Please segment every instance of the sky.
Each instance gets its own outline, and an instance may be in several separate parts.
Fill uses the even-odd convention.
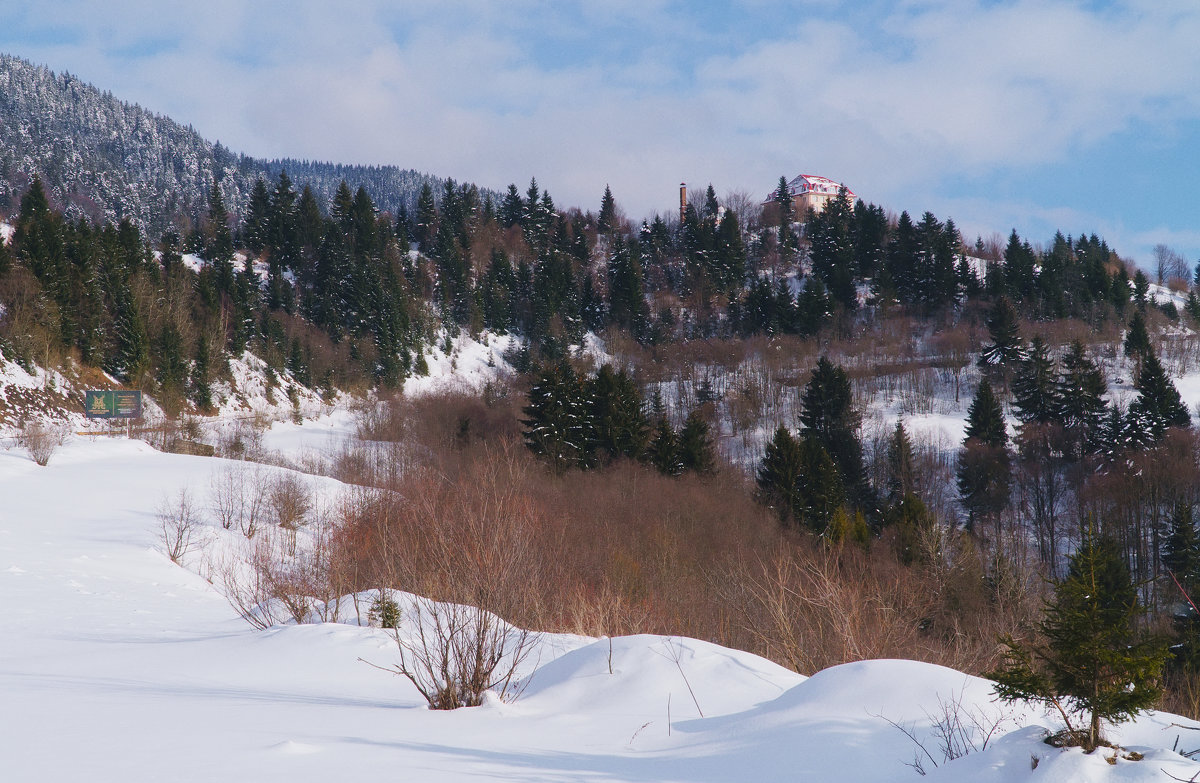
[[[677,209],[679,183],[765,198],[782,175],[819,174],[843,182],[862,198],[892,211],[952,218],[967,238],[1004,239],[1013,228],[1037,246],[1055,234],[1099,234],[1124,256],[1149,266],[1153,245],[1165,244],[1195,263],[1200,257],[1200,230],[1193,213],[1200,163],[1200,7],[1192,0],[894,0],[690,0],[409,0],[211,0],[193,5],[147,0],[38,0],[0,8],[0,50],[63,71],[193,127],[203,135],[249,155],[395,165],[500,189],[536,178],[559,205],[597,210],[606,184],[630,219]]]

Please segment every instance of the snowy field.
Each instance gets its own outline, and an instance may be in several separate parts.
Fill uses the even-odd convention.
[[[427,781],[726,781],[759,780],[916,781],[911,763],[920,750],[893,723],[915,732],[933,754],[923,762],[931,780],[1156,781],[1192,777],[1200,768],[1170,749],[1200,747],[1200,733],[1171,726],[1174,716],[1150,714],[1115,735],[1147,758],[1110,764],[1099,754],[1055,750],[1041,743],[1042,727],[1057,727],[1047,714],[1022,714],[992,702],[988,683],[944,668],[904,661],[874,661],[835,667],[807,679],[754,656],[689,639],[637,636],[607,640],[542,636],[523,697],[447,713],[429,711],[409,682],[357,661],[393,665],[398,653],[389,632],[346,622],[251,629],[211,583],[166,558],[157,534],[159,504],[185,486],[200,500],[212,474],[229,464],[222,460],[157,453],[139,441],[75,438],[42,469],[16,448],[0,453],[0,591],[5,607],[0,656],[0,779],[7,781],[97,781],[328,780],[372,776]],[[997,732],[986,748],[947,763],[933,734],[933,718],[951,701]],[[270,432],[281,447],[319,448],[348,423],[336,418]],[[301,477],[323,493],[339,490],[332,480]],[[206,519],[208,537],[234,536]],[[184,561],[203,573],[201,558]]]

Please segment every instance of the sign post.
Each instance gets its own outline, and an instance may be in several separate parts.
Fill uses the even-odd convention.
[[[87,390],[85,394],[84,414],[88,419],[133,419],[142,417],[142,392],[135,390]]]

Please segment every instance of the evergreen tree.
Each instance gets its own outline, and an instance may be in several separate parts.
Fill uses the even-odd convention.
[[[649,311],[644,295],[642,269],[633,251],[627,244],[623,237],[618,234],[612,238],[608,267],[609,315],[614,324],[629,331],[636,338],[642,338],[647,334]]]
[[[642,405],[640,391],[634,379],[623,370],[614,372],[612,366],[605,363],[586,384],[585,395],[589,426],[588,449],[603,464],[619,457],[639,459],[648,446],[650,425]]]
[[[270,195],[263,179],[259,177],[255,182],[247,207],[246,216],[243,222],[242,237],[245,247],[254,255],[258,255],[263,250],[267,243],[268,231],[267,225],[270,217],[271,205]]]
[[[1032,248],[1027,241],[1022,242],[1015,229],[1011,233],[1004,255],[1004,275],[1009,295],[1016,301],[1025,302],[1032,300],[1037,292],[1036,270],[1037,258]]]
[[[972,527],[978,517],[998,513],[1008,505],[1011,477],[1011,455],[1008,448],[1008,438],[1002,410],[989,382],[984,378],[969,408],[965,440],[958,459],[957,484],[962,502],[969,514],[968,525]]]
[[[499,208],[498,218],[502,227],[509,228],[520,223],[524,214],[524,205],[516,185],[510,184]]]
[[[1068,728],[1061,738],[1064,745],[1079,745],[1089,752],[1103,742],[1102,722],[1122,723],[1156,704],[1161,692],[1159,678],[1168,651],[1156,640],[1144,638],[1138,631],[1138,595],[1117,545],[1110,538],[1098,536],[1094,530],[1085,530],[1082,543],[1070,559],[1067,577],[1056,585],[1053,598],[1046,604],[1040,630],[1045,642],[1026,646],[1007,638],[1004,665],[990,674],[998,696],[1005,701],[1035,701],[1056,707]],[[1074,725],[1071,714],[1081,714],[1088,720],[1086,728]]]
[[[782,521],[798,524],[819,535],[826,533],[837,512],[842,509],[846,501],[845,489],[835,463],[823,446],[813,438],[806,437],[796,440],[786,428],[781,425],[766,449],[757,477],[760,497],[775,508]]]
[[[191,375],[190,388],[191,399],[200,411],[205,412],[212,408],[212,402],[211,389],[208,376],[209,372],[210,358],[207,337],[202,333],[197,341]]]
[[[855,274],[855,248],[853,242],[853,209],[845,189],[841,188],[837,197],[829,201],[820,213],[810,210],[806,222],[806,231],[810,244],[809,254],[814,275],[820,278],[834,301],[851,311],[857,307],[857,292],[854,284]]]
[[[773,198],[777,213],[778,243],[781,254],[786,255],[795,250],[796,244],[795,236],[792,230],[792,225],[795,221],[795,213],[788,183],[786,176],[781,176]]]
[[[799,417],[803,435],[821,445],[836,465],[844,486],[856,502],[864,503],[868,500],[861,444],[858,435],[860,416],[854,407],[850,381],[844,369],[834,364],[826,357],[821,356],[802,395],[802,410]]]
[[[812,276],[805,278],[804,287],[797,298],[796,305],[795,332],[802,337],[809,337],[816,336],[832,315],[832,303],[825,288],[820,279]]]
[[[1011,368],[1024,359],[1025,353],[1019,336],[1016,312],[1011,303],[1006,297],[1001,297],[995,303],[987,324],[991,343],[982,350],[980,358],[980,367]]]
[[[1049,353],[1049,347],[1039,335],[1032,338],[1027,357],[1020,364],[1012,382],[1013,405],[1021,422],[1044,425],[1057,421],[1061,411],[1061,402],[1054,363]]]
[[[1087,355],[1080,341],[1074,341],[1062,358],[1062,373],[1057,383],[1058,419],[1064,429],[1068,455],[1077,460],[1092,449],[1094,438],[1099,431],[1107,411],[1107,404],[1103,397],[1107,390],[1107,384],[1101,371]]]
[[[1189,427],[1191,422],[1190,413],[1182,401],[1178,390],[1167,375],[1156,355],[1152,351],[1144,356],[1135,385],[1139,395],[1130,405],[1129,416],[1140,424],[1138,430],[1145,433],[1150,443],[1159,442],[1169,427]]]
[[[1139,269],[1134,276],[1132,286],[1133,288],[1132,299],[1137,309],[1143,313],[1148,303],[1149,280],[1143,271]]]
[[[214,267],[217,289],[224,293],[231,293],[233,286],[233,244],[232,235],[229,225],[230,220],[221,191],[215,181],[210,190],[205,234],[204,255],[206,261]]]
[[[1136,310],[1131,319],[1125,336],[1123,345],[1125,355],[1139,361],[1153,350],[1144,316],[1142,310]]]
[[[889,499],[894,502],[919,491],[918,474],[913,447],[902,421],[898,420],[892,435],[887,442],[887,487]]]
[[[1167,522],[1167,537],[1163,545],[1162,562],[1168,572],[1168,580],[1164,590],[1173,598],[1167,602],[1174,607],[1171,617],[1176,640],[1171,649],[1174,666],[1189,673],[1200,671],[1200,615],[1193,603],[1200,599],[1200,537],[1197,533],[1192,506],[1187,503],[1175,503]]]
[[[529,404],[523,410],[524,441],[529,449],[549,462],[558,474],[581,464],[586,454],[589,427],[582,386],[576,373],[568,364],[560,363],[545,367],[537,375],[529,393]]]
[[[698,411],[692,411],[687,418],[680,433],[679,442],[680,459],[683,469],[703,474],[710,473],[715,469],[715,451],[708,424]]]
[[[675,432],[670,423],[664,418],[660,418],[653,433],[647,454],[648,461],[664,475],[679,476],[683,472],[684,466],[681,460],[678,440]]]
[[[606,184],[597,221],[597,231],[602,234],[612,231],[616,228],[616,209],[615,200],[612,194],[610,187]]]
[[[423,253],[428,251],[437,226],[437,211],[432,189],[428,182],[424,182],[417,199],[415,222],[413,229],[413,237],[419,244]]]

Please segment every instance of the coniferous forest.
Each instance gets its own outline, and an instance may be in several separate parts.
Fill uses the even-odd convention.
[[[85,171],[57,169],[4,139],[0,215],[14,230],[0,250],[0,353],[26,367],[94,367],[154,398],[168,416],[214,414],[212,384],[229,381],[229,361],[253,353],[273,374],[332,399],[340,391],[385,400],[367,426],[375,440],[422,439],[431,474],[390,476],[360,464],[356,480],[438,496],[438,509],[496,507],[539,520],[528,572],[508,587],[560,596],[504,605],[518,623],[591,633],[650,631],[687,634],[757,651],[802,671],[866,656],[904,656],[989,672],[1085,620],[1081,568],[1100,561],[1131,624],[1113,626],[1121,646],[1170,644],[1169,654],[1148,653],[1142,670],[1164,668],[1171,709],[1200,713],[1200,549],[1195,523],[1200,495],[1200,444],[1175,379],[1200,367],[1198,280],[1170,253],[1150,275],[1092,233],[964,238],[949,216],[891,211],[841,194],[821,211],[795,215],[785,177],[754,195],[703,188],[682,212],[630,219],[606,186],[592,205],[562,206],[536,180],[498,192],[450,179],[415,177],[403,193],[383,174],[284,161],[255,166],[216,147],[171,168],[191,171],[191,192],[154,180],[134,203],[84,202]],[[514,335],[519,346],[503,359],[515,371],[478,394],[412,402],[399,395],[406,379],[425,374],[431,345],[480,335]],[[427,521],[416,512],[366,505],[346,512],[346,537],[331,544],[365,590],[394,574],[378,556],[397,531],[378,522],[398,513],[411,533]],[[59,105],[78,112],[97,96],[73,80],[42,75],[81,103]],[[929,422],[964,413],[965,429],[951,439]],[[451,573],[426,576],[465,601]],[[130,150],[97,150],[130,170]],[[1043,682],[1009,667],[1013,688]],[[4,95],[25,71],[8,61]],[[551,566],[565,551],[576,566],[569,572]],[[167,136],[160,145],[186,156],[182,143]],[[599,340],[602,360],[580,348]],[[150,116],[124,105],[130,123]]]

